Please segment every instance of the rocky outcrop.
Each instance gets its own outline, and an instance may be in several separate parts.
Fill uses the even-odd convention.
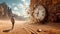
[[[32,12],[37,6],[41,5],[45,8],[46,12],[46,16],[45,21],[48,20],[46,21],[56,22],[60,22],[60,0],[31,0],[30,3],[30,10],[31,8],[30,12]]]
[[[12,12],[11,8],[9,8],[5,2],[3,3],[1,3],[0,6],[0,19],[10,18],[12,16]]]

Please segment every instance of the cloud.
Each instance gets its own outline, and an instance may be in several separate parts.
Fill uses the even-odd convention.
[[[17,5],[13,8],[13,13],[19,16],[23,16],[24,15],[24,12],[23,11],[25,11],[23,7],[24,7],[23,4],[19,4]],[[20,12],[20,11],[22,11]],[[21,9],[21,10],[20,10]]]
[[[25,1],[25,5],[30,5],[30,3],[26,2]]]
[[[17,7],[20,8],[24,8],[24,5],[22,4],[18,4]]]
[[[22,0],[24,2],[27,0]]]
[[[21,13],[17,11],[12,10],[12,13],[17,15],[20,16],[21,16]]]
[[[25,17],[29,17],[27,15],[28,7],[30,6],[26,5],[26,6],[22,4],[18,4],[17,7],[22,9],[21,13],[22,11],[22,14],[21,15]],[[26,4],[28,4],[27,2]]]
[[[20,16],[22,15],[18,12],[15,13],[19,16]]]
[[[15,14],[19,16],[24,16],[24,17],[28,17],[27,12],[28,11],[29,3],[25,2],[26,0],[22,0],[24,2],[24,4],[20,3],[19,4],[15,5],[15,3],[13,3],[12,5],[15,5],[15,7],[13,8],[14,11],[13,12]],[[21,10],[20,10],[21,9]],[[20,12],[21,11],[21,12]]]
[[[18,10],[18,7],[14,7],[14,10]]]

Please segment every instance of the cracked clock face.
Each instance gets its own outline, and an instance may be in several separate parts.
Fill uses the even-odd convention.
[[[45,15],[45,8],[41,5],[37,7],[36,8],[34,11],[34,16],[35,18],[40,20],[41,21],[44,19]]]

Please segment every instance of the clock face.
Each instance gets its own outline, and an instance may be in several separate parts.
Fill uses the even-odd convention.
[[[34,11],[34,16],[35,18],[40,20],[41,21],[44,19],[45,15],[45,8],[44,7],[40,5],[41,6],[36,7],[36,9]]]

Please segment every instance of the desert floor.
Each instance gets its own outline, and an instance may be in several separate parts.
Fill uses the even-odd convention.
[[[41,24],[32,24],[25,21],[15,21],[15,24],[14,29],[8,32],[3,32],[3,30],[6,30],[11,29],[11,25],[12,26],[10,21],[8,20],[0,20],[0,34],[60,34],[60,24],[58,23],[53,23]],[[39,28],[40,32],[37,31]]]

